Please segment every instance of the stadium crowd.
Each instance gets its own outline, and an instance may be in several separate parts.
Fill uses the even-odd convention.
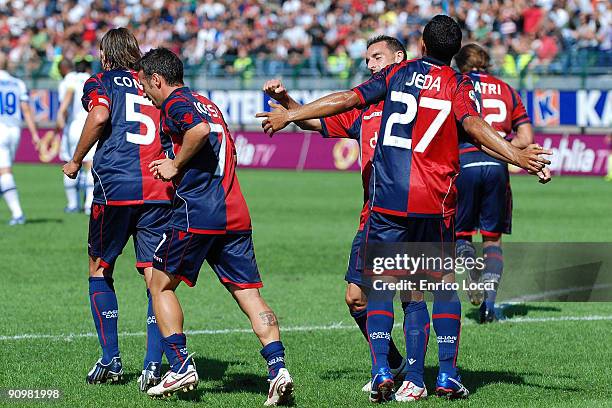
[[[245,76],[288,74],[311,75],[328,74],[347,77],[361,67],[368,37],[383,33],[398,37],[406,44],[410,57],[419,55],[420,32],[425,22],[434,14],[445,13],[456,18],[466,33],[466,42],[478,42],[490,48],[494,70],[509,76],[517,75],[526,67],[566,73],[568,68],[612,65],[612,2],[596,0],[486,0],[481,2],[462,0],[284,0],[244,0],[240,1],[220,0],[189,1],[171,0],[18,0],[12,1],[0,0],[0,50],[8,55],[11,66],[23,70],[25,75],[57,75],[56,64],[63,54],[69,59],[97,58],[99,39],[110,27],[125,26],[133,29],[144,51],[154,46],[166,46],[181,55],[193,72],[205,71],[213,75],[233,73]]]

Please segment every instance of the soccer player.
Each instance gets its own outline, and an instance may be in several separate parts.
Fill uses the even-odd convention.
[[[164,397],[182,389],[194,389],[198,382],[198,375],[193,361],[187,350],[187,340],[183,330],[183,312],[174,291],[182,280],[189,286],[195,286],[202,263],[206,260],[250,320],[253,330],[263,346],[261,353],[268,366],[269,392],[265,405],[287,404],[293,391],[293,381],[285,366],[285,355],[276,316],[260,295],[259,289],[262,285],[255,258],[249,212],[235,172],[236,162],[235,146],[222,114],[216,105],[205,97],[190,90],[183,82],[183,65],[179,58],[167,49],[159,48],[147,52],[139,62],[138,75],[147,95],[161,111],[161,132],[172,139],[175,157],[153,161],[150,167],[156,177],[176,182],[176,194],[171,221],[155,251],[151,290],[156,318],[163,337],[163,346],[171,367],[158,385],[149,389],[148,394],[153,397]]]
[[[157,124],[160,113],[145,96],[133,67],[142,55],[135,37],[125,28],[110,29],[102,39],[100,45],[100,57],[104,71],[94,75],[86,81],[83,92],[82,103],[88,114],[83,130],[72,160],[64,165],[63,170],[68,177],[76,178],[87,154],[97,141],[98,146],[94,156],[92,171],[95,177],[94,196],[89,226],[89,290],[92,315],[103,354],[87,375],[88,384],[121,381],[123,373],[117,337],[118,306],[113,281],[114,264],[132,235],[136,254],[136,268],[144,277],[146,284],[150,287],[153,253],[171,216],[171,202],[174,192],[171,183],[154,179],[147,168],[151,162],[165,156],[164,149],[170,149],[170,142],[162,144]],[[147,348],[142,373],[138,380],[141,391],[145,391],[160,380],[162,352],[160,336],[153,311],[150,294],[147,319]]]
[[[357,140],[360,146],[362,184],[364,191],[363,197],[364,201],[359,221],[359,226],[352,243],[345,280],[347,281],[345,300],[351,315],[360,329],[366,341],[368,340],[366,311],[367,297],[362,276],[361,264],[359,260],[359,253],[364,243],[364,228],[368,213],[368,188],[372,171],[372,160],[381,122],[384,100],[361,109],[355,108],[347,112],[325,118],[296,122],[299,127],[305,130],[319,131],[324,138],[351,138]],[[367,44],[366,55],[366,65],[372,74],[376,74],[388,65],[406,60],[406,51],[402,43],[396,38],[382,35],[370,39]],[[278,80],[270,80],[265,83],[263,90],[287,109],[296,108],[300,106],[288,93],[282,83]],[[389,365],[395,381],[401,381],[403,377],[403,371],[406,362],[391,338],[389,353]],[[371,384],[369,380],[362,390],[369,393]]]
[[[23,81],[9,74],[6,70],[6,56],[0,52],[0,193],[4,198],[11,212],[11,218],[7,224],[11,226],[22,225],[26,220],[20,202],[12,170],[12,165],[21,137],[21,121],[22,115],[31,134],[33,144],[37,147],[40,141],[37,129],[29,103],[28,91]]]
[[[352,90],[332,94],[296,109],[288,110],[275,103],[273,111],[256,115],[265,118],[264,130],[271,135],[289,123],[337,114],[385,100],[379,138],[374,155],[370,194],[370,215],[365,227],[367,243],[414,242],[452,243],[454,239],[455,188],[454,181],[459,170],[458,131],[462,130],[490,153],[533,173],[539,172],[549,161],[540,155],[552,153],[534,144],[521,150],[503,139],[480,117],[475,103],[473,86],[470,79],[449,67],[452,57],[460,50],[462,34],[459,25],[449,16],[437,15],[425,26],[421,43],[423,58],[391,65]],[[436,383],[436,393],[451,398],[468,396],[468,391],[461,383],[456,365],[461,317],[461,305],[455,289],[434,291],[433,325],[438,339],[440,368]],[[388,358],[390,333],[393,325],[393,292],[372,291],[368,299],[367,316],[372,362],[372,388],[370,398],[374,403],[393,399],[393,377],[389,369]],[[429,330],[429,315],[424,302],[409,302],[404,311],[415,315],[406,329],[406,342],[413,345],[406,358],[415,361],[408,368],[405,381],[394,396],[398,401],[412,401],[428,396],[423,379],[425,348]],[[451,271],[444,278],[444,282],[454,282],[454,275]]]
[[[469,272],[468,279],[476,282],[480,281],[494,283],[495,290],[473,291],[468,292],[472,304],[480,305],[480,323],[492,322],[497,319],[494,306],[496,294],[503,270],[503,254],[501,246],[502,233],[511,234],[512,206],[512,198],[507,164],[484,153],[466,139],[460,145],[460,161],[461,171],[457,179],[458,200],[456,230],[457,242],[457,255],[466,258],[475,258],[475,249],[472,243],[472,236],[480,230],[482,236],[485,267],[484,273],[476,268]],[[488,73],[490,58],[486,51],[476,44],[470,44],[463,47],[455,57],[455,61],[460,71],[467,74],[473,82],[477,99],[481,108],[481,115],[500,135],[518,148],[523,148],[533,143],[533,128],[519,95],[510,85]]]
[[[87,117],[87,112],[83,107],[81,101],[84,86],[91,74],[91,64],[84,60],[77,62],[75,71],[71,61],[64,59],[59,64],[59,70],[63,78],[58,87],[58,94],[61,101],[57,116],[56,129],[62,133],[60,152],[60,159],[65,162],[71,161]],[[85,192],[85,198],[84,211],[86,215],[90,213],[93,197],[94,180],[91,171],[91,166],[95,150],[95,146],[87,154],[83,160],[83,169],[80,173],[80,178],[84,178]],[[64,175],[64,187],[67,199],[67,205],[64,210],[67,213],[74,213],[79,211],[78,180]]]

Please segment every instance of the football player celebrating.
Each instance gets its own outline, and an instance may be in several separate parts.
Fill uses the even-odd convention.
[[[480,117],[475,101],[473,85],[468,78],[449,67],[452,57],[460,50],[462,34],[459,25],[449,16],[437,15],[425,26],[421,43],[423,58],[390,65],[353,90],[332,94],[290,111],[275,103],[273,111],[256,115],[265,118],[264,129],[270,135],[285,127],[288,123],[329,116],[384,101],[381,130],[374,155],[370,194],[370,215],[365,227],[367,243],[424,242],[452,243],[454,239],[454,222],[456,191],[454,181],[459,171],[458,132],[461,128],[479,145],[495,156],[534,173],[539,172],[549,161],[540,155],[552,153],[534,144],[520,150],[503,139]],[[433,325],[438,339],[440,369],[436,384],[436,393],[451,398],[468,396],[468,391],[461,383],[456,364],[460,327],[461,305],[455,289],[434,291]],[[372,387],[370,398],[374,403],[392,399],[394,383],[388,360],[390,334],[393,324],[393,291],[372,291],[368,299],[367,316],[372,362]],[[395,395],[396,400],[409,401],[425,397],[427,393],[423,379],[425,347],[428,338],[429,315],[423,301],[418,330],[406,331],[406,341],[418,345],[419,353],[409,356],[419,368],[412,380],[405,380]],[[444,278],[444,282],[454,282],[454,274],[451,270]]]
[[[141,54],[136,38],[125,27],[107,31],[100,43],[100,54],[103,72],[94,75],[86,81],[83,92],[82,103],[88,114],[81,136],[71,161],[64,165],[63,170],[68,177],[76,178],[86,155],[97,141],[98,145],[93,161],[92,171],[95,177],[94,196],[89,226],[89,289],[91,309],[103,354],[86,377],[89,384],[120,381],[123,374],[117,335],[118,307],[113,281],[114,264],[130,237],[133,237],[137,261],[136,268],[144,277],[146,284],[150,287],[153,253],[171,216],[171,201],[174,193],[172,183],[155,180],[147,168],[153,160],[165,157],[164,149],[170,149],[170,142],[162,144],[157,127],[159,112],[145,96],[133,69]],[[138,381],[142,392],[160,381],[162,351],[160,334],[154,316],[150,294],[147,321],[147,349],[142,373]]]
[[[485,265],[484,273],[480,276],[481,270],[473,269],[468,275],[468,280],[493,283],[494,289],[484,291],[480,290],[468,291],[471,303],[480,306],[480,323],[492,322],[497,319],[494,306],[496,294],[503,270],[503,255],[501,245],[502,233],[511,234],[512,206],[512,197],[507,163],[487,155],[468,141],[462,141],[459,152],[461,170],[457,180],[458,199],[456,228],[457,244],[457,255],[466,258],[475,258],[475,250],[472,244],[472,236],[480,230],[482,236]],[[481,108],[481,115],[500,135],[518,148],[524,148],[533,142],[533,128],[519,94],[511,86],[487,72],[490,58],[486,51],[476,44],[470,44],[463,47],[455,57],[455,61],[460,71],[468,75],[474,84],[475,94]],[[511,137],[513,130],[515,135]]]
[[[263,346],[261,353],[268,366],[269,391],[265,406],[289,403],[293,389],[293,381],[285,366],[285,350],[280,338],[278,323],[275,315],[261,296],[259,290],[262,285],[253,248],[250,215],[235,172],[236,154],[234,143],[225,121],[218,107],[205,97],[190,90],[183,82],[183,64],[177,56],[167,49],[159,48],[147,52],[139,62],[138,75],[147,95],[161,111],[161,132],[172,139],[175,157],[152,161],[150,168],[157,178],[174,181],[176,185],[176,197],[171,220],[156,250],[151,290],[156,317],[163,337],[164,350],[171,366],[158,385],[149,389],[148,394],[153,397],[167,396],[181,389],[192,389],[198,385],[198,375],[193,361],[187,350],[187,340],[183,330],[183,313],[175,291],[181,280],[190,286],[195,286],[202,263],[206,260],[250,320],[253,330]]]
[[[318,131],[326,138],[350,138],[358,141],[360,148],[362,185],[364,190],[362,210],[360,214],[359,226],[352,243],[345,279],[347,283],[345,299],[351,315],[360,329],[367,342],[368,341],[366,308],[367,298],[362,277],[362,265],[359,261],[359,255],[365,242],[364,235],[364,228],[368,213],[368,201],[369,195],[368,188],[372,171],[372,160],[380,126],[384,101],[359,109],[355,108],[347,112],[325,118],[296,122],[300,129]],[[375,74],[392,63],[398,63],[406,60],[406,51],[402,43],[398,39],[387,36],[378,36],[368,40],[366,52],[366,64],[371,73]],[[270,80],[265,83],[263,90],[287,109],[295,108],[301,106],[288,93],[280,80]],[[401,381],[404,375],[405,361],[391,338],[389,353],[389,365],[395,381]],[[369,381],[361,390],[370,393],[371,382]]]

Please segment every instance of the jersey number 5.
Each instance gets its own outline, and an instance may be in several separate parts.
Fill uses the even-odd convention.
[[[391,91],[391,101],[399,102],[406,105],[406,111],[403,113],[395,112],[390,115],[386,123],[383,141],[383,145],[388,146],[392,146],[410,150],[412,147],[412,139],[409,139],[397,136],[391,134],[393,125],[398,124],[406,125],[412,122],[415,118],[419,107],[431,109],[440,111],[438,113],[425,132],[419,142],[414,148],[415,152],[423,153],[436,135],[450,113],[452,105],[450,101],[426,97],[421,97],[418,105],[416,99],[412,94],[403,92]]]
[[[126,121],[131,122],[140,122],[145,128],[145,134],[126,132],[126,138],[128,142],[140,145],[149,145],[154,142],[156,134],[156,127],[152,118],[145,114],[136,111],[136,104],[140,105],[153,106],[152,102],[143,96],[135,94],[127,93],[125,95],[126,109]]]

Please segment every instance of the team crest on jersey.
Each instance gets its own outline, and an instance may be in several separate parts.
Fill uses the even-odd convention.
[[[189,124],[193,123],[193,114],[190,112],[188,112],[183,115],[182,120],[184,122],[187,124]]]
[[[186,232],[180,231],[179,230],[178,235],[179,240],[183,240],[187,234]]]
[[[100,217],[99,216],[104,212],[104,208],[103,206],[98,204],[94,204],[92,210],[92,215],[95,221],[96,220]]]
[[[558,126],[560,123],[560,113],[559,90],[534,90],[533,96],[534,126]]]

